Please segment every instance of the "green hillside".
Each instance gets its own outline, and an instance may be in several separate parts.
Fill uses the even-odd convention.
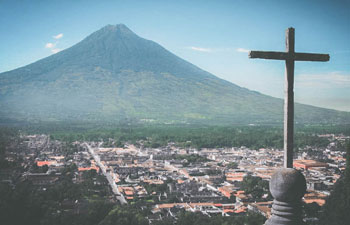
[[[0,117],[3,121],[8,119],[30,121],[119,121],[126,118],[144,121],[183,123],[187,122],[194,123],[270,123],[281,122],[283,118],[283,100],[267,96],[238,86],[215,76],[174,55],[156,43],[139,37],[124,25],[109,25],[95,32],[79,43],[63,51],[21,68],[0,74]],[[303,123],[350,123],[350,113],[343,112],[304,105],[296,104],[296,122]]]

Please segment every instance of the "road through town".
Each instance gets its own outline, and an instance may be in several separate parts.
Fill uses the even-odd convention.
[[[105,165],[101,163],[100,157],[95,153],[94,148],[89,145],[87,142],[84,143],[92,157],[93,157],[97,164],[100,168],[103,174],[107,179],[111,187],[113,192],[117,197],[116,197],[120,202],[122,204],[127,204],[127,202],[124,196],[124,195],[119,192],[117,184],[115,182],[115,178],[116,178],[114,173],[108,172]]]

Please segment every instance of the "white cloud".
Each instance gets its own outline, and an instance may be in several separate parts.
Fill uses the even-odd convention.
[[[219,47],[207,48],[201,47],[191,46],[189,47],[185,47],[185,49],[189,49],[195,51],[211,53],[224,53],[237,51],[244,52],[249,52],[249,50],[246,50],[242,48],[239,48],[239,50],[231,47]]]
[[[61,33],[52,37],[55,39],[59,39],[63,37],[63,33]]]
[[[208,48],[197,47],[191,46],[192,47],[187,47],[190,49],[195,51],[204,52],[212,52],[212,49]]]
[[[55,47],[56,44],[52,43],[47,43],[45,46],[45,48],[51,48]]]
[[[56,40],[55,43],[49,42],[50,43],[46,43],[45,48],[50,49],[52,53],[57,53],[63,49],[61,49],[56,47],[56,46],[59,42],[60,41]],[[58,34],[54,36],[51,36],[55,39],[60,39],[63,37],[63,33],[59,33],[61,34]]]
[[[344,74],[337,72],[331,72],[333,73],[321,74],[301,74],[297,76],[296,75],[295,81],[296,79],[296,85],[301,86],[299,87],[318,88],[350,88],[350,74]]]
[[[237,52],[248,53],[250,50],[242,48],[237,48],[236,50]]]
[[[60,52],[61,50],[62,49],[55,48],[50,50],[52,51],[51,52],[55,54],[56,53]]]

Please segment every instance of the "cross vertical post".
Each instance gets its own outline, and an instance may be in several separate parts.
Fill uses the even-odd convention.
[[[294,68],[295,61],[317,61],[322,62],[329,61],[330,57],[328,54],[302,53],[295,53],[295,29],[291,27],[286,30],[286,52],[262,51],[249,51],[249,58],[271,59],[276,60],[285,60],[285,87],[284,94],[285,92],[284,101],[284,168],[293,168],[293,155],[294,113]]]
[[[288,55],[294,57],[288,57],[285,61],[285,88],[284,93],[285,91],[284,104],[284,168],[293,168],[293,147],[294,125],[294,70],[294,66],[295,60],[294,62],[295,44],[295,32],[294,28],[288,28],[286,31],[286,51]]]

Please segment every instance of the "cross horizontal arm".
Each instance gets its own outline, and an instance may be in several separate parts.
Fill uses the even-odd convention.
[[[297,61],[319,61],[323,62],[331,60],[329,54],[324,54],[306,53],[295,53],[294,55],[294,59]]]
[[[285,60],[290,59],[298,61],[320,61],[322,62],[329,61],[330,57],[329,54],[325,54],[307,53],[292,53],[284,52],[264,51],[250,51],[249,54],[249,58],[273,59],[276,60]]]
[[[270,59],[281,60],[285,60],[287,59],[289,54],[285,52],[281,52],[267,51],[250,51],[249,54],[249,58],[253,58]]]

